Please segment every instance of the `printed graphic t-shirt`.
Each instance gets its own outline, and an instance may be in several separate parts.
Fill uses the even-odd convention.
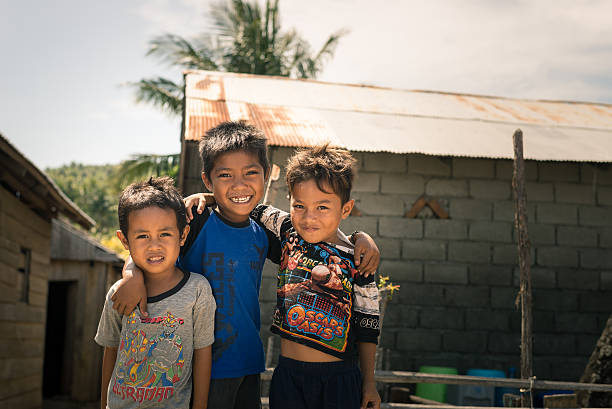
[[[189,409],[192,386],[191,376],[193,350],[203,348],[212,344],[214,340],[213,331],[215,303],[209,283],[202,277],[196,274],[184,273],[183,280],[172,289],[157,296],[148,298],[148,317],[142,317],[137,309],[129,316],[120,316],[112,307],[111,297],[117,288],[118,282],[113,285],[107,295],[95,340],[101,347],[118,347],[117,358],[108,389],[107,408],[141,408],[156,407]]]
[[[282,251],[277,283],[277,303],[273,318],[271,330],[282,337],[318,350],[345,360],[355,360],[358,355],[357,342],[377,343],[379,332],[379,298],[374,276],[364,277],[358,274],[354,264],[353,247],[349,240],[339,231],[337,236],[344,242],[344,246],[324,242],[316,243],[309,243],[302,239],[292,226],[289,214],[273,207],[258,205],[251,215],[280,238]]]
[[[224,378],[234,378],[262,372],[265,368],[263,347],[260,337],[260,318],[259,295],[263,265],[269,248],[268,236],[262,227],[250,219],[241,224],[235,224],[223,219],[217,212],[208,208],[201,214],[194,213],[189,234],[179,256],[178,263],[182,268],[204,275],[211,285],[217,305],[215,320],[215,341],[212,348],[213,358],[211,377],[215,379]]]

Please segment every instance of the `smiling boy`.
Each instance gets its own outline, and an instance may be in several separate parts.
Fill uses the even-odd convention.
[[[373,276],[365,277],[358,274],[355,267],[353,245],[338,229],[340,222],[349,216],[355,203],[350,197],[356,162],[347,150],[330,148],[326,145],[300,151],[289,159],[286,176],[290,194],[290,215],[272,207],[258,206],[253,216],[276,234],[283,246],[283,257],[278,274],[277,303],[271,330],[281,336],[281,355],[273,376],[270,391],[270,409],[294,407],[308,409],[327,407],[352,409],[371,407],[378,409],[381,401],[374,383],[374,356],[379,333],[378,291]]]

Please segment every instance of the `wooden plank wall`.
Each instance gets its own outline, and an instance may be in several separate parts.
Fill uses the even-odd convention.
[[[48,277],[50,269],[50,250],[51,222],[42,218],[28,208],[11,193],[0,186],[0,380],[3,386],[0,390],[0,408],[38,408],[42,406],[42,381]],[[17,288],[20,278],[19,268],[23,268],[24,258],[20,248],[31,248],[31,263],[29,303],[20,302],[20,294]]]

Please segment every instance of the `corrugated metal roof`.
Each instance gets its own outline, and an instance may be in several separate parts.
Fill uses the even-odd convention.
[[[298,80],[276,77],[202,71],[189,71],[185,73],[186,115],[184,121],[184,139],[197,140],[211,127],[223,121],[243,119],[262,129],[268,138],[270,146],[309,146],[328,141],[354,151],[388,152],[475,157],[513,158],[512,135],[515,129],[520,127],[524,132],[525,158],[542,160],[612,162],[612,105],[593,103],[558,101],[541,101],[424,91],[410,91],[367,86],[327,83],[308,80]]]

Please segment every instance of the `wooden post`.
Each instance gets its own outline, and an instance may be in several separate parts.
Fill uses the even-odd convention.
[[[521,325],[521,378],[528,379],[533,376],[532,363],[533,346],[532,329],[532,296],[530,266],[531,265],[530,244],[528,237],[525,182],[525,168],[523,156],[523,135],[521,130],[517,129],[513,135],[514,155],[514,164],[512,184],[515,207],[515,224],[518,240],[518,253],[520,273],[520,288],[517,300],[517,305],[520,298],[522,320]],[[532,403],[531,390],[527,393],[521,393],[521,406],[526,407],[531,407]]]

